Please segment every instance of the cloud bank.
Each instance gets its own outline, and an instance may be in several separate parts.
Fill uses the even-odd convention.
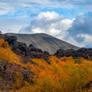
[[[30,26],[29,24],[26,28],[25,26],[23,30],[23,27],[20,31],[20,33],[47,33],[51,35],[55,36],[61,39],[64,38],[67,32],[66,30],[69,29],[69,26],[70,28],[73,21],[73,18],[72,20],[68,19],[63,16],[61,16],[55,12],[43,12],[41,13],[35,18],[31,21]]]
[[[43,12],[41,13],[35,18],[31,21],[30,25],[28,25],[20,30],[20,33],[46,33],[54,36],[58,38],[69,42],[78,46],[83,47],[92,47],[92,43],[91,45],[92,41],[92,15],[91,13],[88,15],[87,16],[82,14],[79,14],[76,19],[68,19],[63,16],[61,16],[55,12]]]
[[[67,30],[70,37],[71,37],[75,40],[74,41],[78,43],[78,45],[89,47],[92,47],[92,14],[91,14],[87,16],[84,15],[80,16],[79,15],[76,19],[76,21],[75,19],[72,25],[72,27]]]

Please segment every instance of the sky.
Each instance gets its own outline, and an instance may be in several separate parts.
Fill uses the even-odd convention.
[[[0,0],[0,31],[2,31],[4,33],[21,33],[26,34],[39,33],[45,33],[53,36],[60,39],[68,42],[77,46],[81,47],[85,47],[92,48],[92,0]]]

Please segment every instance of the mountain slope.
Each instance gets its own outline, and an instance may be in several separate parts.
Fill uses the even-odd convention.
[[[17,34],[9,33],[6,35],[11,36],[16,36],[19,42],[22,42],[28,44],[26,45],[32,44],[37,48],[44,50],[42,51],[47,51],[51,54],[55,53],[58,49],[65,49],[63,50],[70,49],[75,49],[75,50],[79,48],[77,47],[72,45],[66,42],[53,37],[53,36],[48,35],[43,33],[35,34]]]

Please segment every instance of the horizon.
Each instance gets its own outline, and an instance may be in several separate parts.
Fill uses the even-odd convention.
[[[68,42],[74,45],[79,47],[83,47],[92,48],[92,27],[92,1],[88,0],[67,0],[53,0],[55,1],[49,0],[45,0],[42,2],[39,0],[31,1],[33,0],[15,0],[17,1],[11,0],[1,0],[0,3],[0,30],[4,33],[15,33],[28,34],[41,33],[45,33],[53,36],[60,39]]]

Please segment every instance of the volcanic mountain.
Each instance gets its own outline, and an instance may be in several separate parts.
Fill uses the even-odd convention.
[[[55,53],[58,49],[64,49],[62,50],[72,49],[76,50],[79,48],[75,46],[66,42],[56,38],[50,35],[42,33],[32,34],[19,34],[7,33],[8,36],[16,36],[19,42],[22,42],[27,44],[28,47],[30,44],[31,44],[37,48],[38,48],[44,51],[47,51],[51,54]]]

